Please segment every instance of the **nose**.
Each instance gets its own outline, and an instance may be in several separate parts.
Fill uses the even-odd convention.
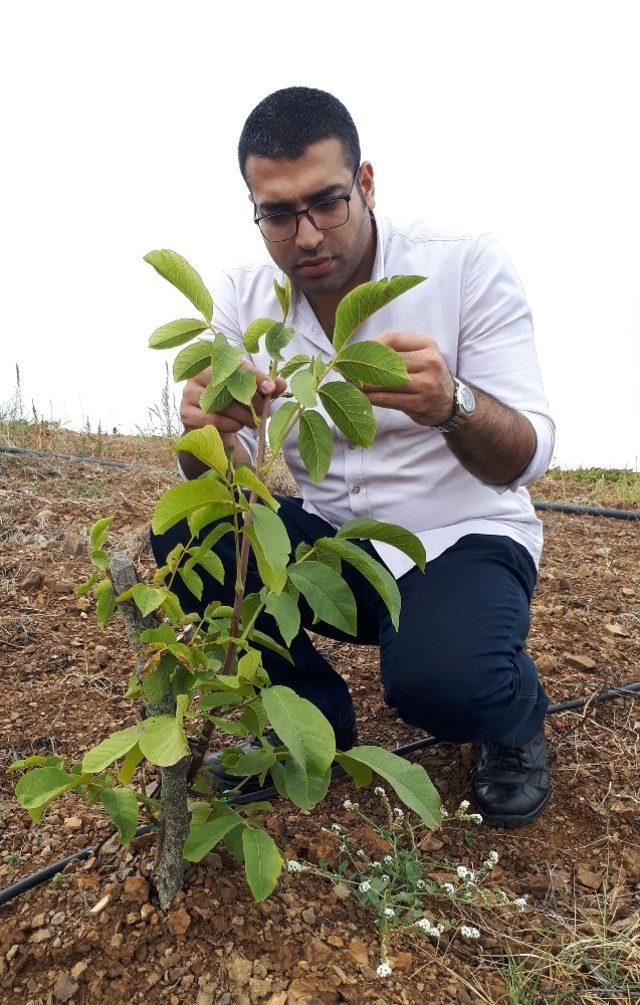
[[[306,250],[313,250],[322,242],[323,236],[322,232],[316,229],[307,216],[301,216],[299,219],[298,232],[295,239],[297,247]]]

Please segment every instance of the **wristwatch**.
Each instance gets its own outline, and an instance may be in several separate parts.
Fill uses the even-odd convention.
[[[434,427],[432,427],[441,432],[450,432],[464,426],[475,410],[476,404],[476,400],[472,390],[458,378],[452,377],[454,384],[454,412],[452,417],[446,422]]]

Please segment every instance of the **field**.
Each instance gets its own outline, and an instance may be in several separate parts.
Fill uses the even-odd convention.
[[[0,908],[0,1002],[37,1004],[70,1000],[76,1003],[265,1003],[269,1005],[323,1005],[327,1003],[499,1003],[519,1005],[640,1001],[640,714],[636,697],[629,696],[548,717],[546,729],[554,794],[534,824],[514,830],[444,824],[438,832],[420,831],[420,852],[435,872],[479,865],[494,848],[500,859],[487,884],[528,899],[523,912],[503,912],[450,903],[449,915],[481,929],[479,940],[442,937],[437,943],[418,932],[402,932],[392,941],[393,973],[386,980],[376,976],[379,938],[372,915],[353,896],[312,875],[285,876],[269,901],[255,906],[236,863],[223,852],[190,869],[180,902],[168,919],[161,916],[144,881],[153,861],[152,838],[143,835],[125,850],[110,840],[89,861],[72,863],[60,876]],[[156,498],[178,478],[167,437],[74,434],[43,421],[0,424],[0,444],[134,463],[123,469],[29,454],[0,453],[0,682],[2,767],[33,753],[58,752],[73,760],[111,729],[130,725],[132,708],[123,697],[133,662],[119,619],[100,629],[91,598],[76,599],[72,589],[90,574],[86,548],[88,526],[99,517],[114,514],[112,549],[128,551],[143,579],[155,568],[148,547],[148,525]],[[640,581],[637,522],[543,512],[545,546],[533,603],[528,647],[552,702],[593,697],[605,689],[640,680]],[[100,810],[69,796],[53,805],[39,826],[32,826],[13,796],[14,775],[0,774],[0,886],[5,886],[76,850],[102,841],[112,830]],[[391,748],[419,737],[382,704],[376,650],[314,639],[350,682],[359,716],[360,743],[378,742]],[[597,469],[553,470],[530,490],[532,498],[640,510],[640,474]],[[341,804],[354,790],[340,781],[317,810],[310,814],[276,802],[268,824],[290,858],[314,860],[333,853],[323,829],[349,818]],[[450,813],[472,795],[470,773],[478,754],[474,744],[441,744],[413,755],[427,770]],[[362,789],[357,798],[374,817],[380,811],[373,793]],[[271,487],[296,492],[285,469],[278,469]]]

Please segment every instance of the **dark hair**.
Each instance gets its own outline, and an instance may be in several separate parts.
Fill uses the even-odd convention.
[[[247,158],[251,155],[269,158],[295,159],[303,155],[309,145],[322,139],[337,137],[342,145],[345,162],[354,173],[360,164],[360,144],[357,129],[349,112],[339,100],[329,93],[318,89],[301,86],[294,86],[278,90],[267,96],[252,110],[243,127],[238,146],[238,156],[241,173],[246,182],[245,169]]]

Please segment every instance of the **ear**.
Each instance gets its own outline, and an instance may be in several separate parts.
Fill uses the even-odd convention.
[[[364,161],[361,167],[360,185],[365,197],[367,208],[372,209],[376,207],[375,194],[375,186],[373,166],[370,161]]]

